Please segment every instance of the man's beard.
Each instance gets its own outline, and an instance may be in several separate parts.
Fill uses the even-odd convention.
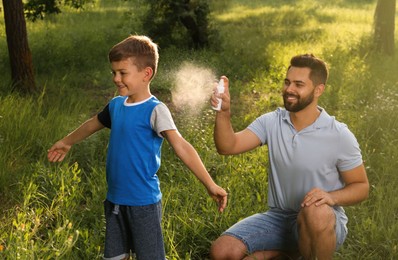
[[[307,96],[308,97],[303,98],[298,95],[290,94],[289,94],[285,92],[283,94],[284,107],[285,107],[287,111],[294,112],[298,112],[305,108],[311,103],[313,102],[314,98],[314,91]],[[296,103],[293,103],[288,100],[288,96],[293,96],[297,98]]]

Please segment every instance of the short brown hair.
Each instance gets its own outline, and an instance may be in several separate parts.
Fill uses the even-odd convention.
[[[134,58],[134,63],[140,71],[146,67],[151,67],[153,71],[153,78],[156,73],[157,69],[159,56],[158,52],[158,48],[157,44],[152,41],[149,37],[145,36],[135,35],[131,35],[122,41],[113,46],[109,52],[108,57],[110,62],[115,62],[123,60],[130,58]]]
[[[314,85],[325,84],[328,78],[328,71],[327,64],[322,60],[316,57],[312,54],[301,54],[303,55],[299,55],[295,56],[291,59],[289,68],[292,67],[311,68],[310,79],[313,81]]]

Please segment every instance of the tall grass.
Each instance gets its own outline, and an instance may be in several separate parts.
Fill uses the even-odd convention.
[[[312,52],[326,60],[330,66],[330,81],[320,104],[339,120],[348,124],[360,143],[371,186],[370,198],[357,206],[347,207],[349,235],[345,244],[335,255],[335,259],[396,259],[398,255],[398,199],[394,197],[398,181],[396,173],[398,153],[397,142],[398,74],[398,59],[373,54],[369,45],[375,0],[304,1],[266,1],[218,0],[211,2],[211,25],[218,33],[211,36],[212,45],[209,49],[198,51],[171,48],[161,49],[158,75],[152,86],[154,92],[167,103],[171,103],[170,94],[173,83],[171,76],[181,63],[188,61],[209,67],[219,75],[224,74],[230,78],[233,106],[233,123],[236,130],[242,129],[256,117],[281,105],[280,88],[290,56],[298,53]],[[46,161],[46,151],[50,145],[100,110],[114,93],[106,57],[109,48],[130,33],[146,33],[139,20],[146,8],[142,1],[97,1],[82,11],[68,10],[47,20],[28,24],[29,37],[40,93],[31,97],[21,97],[9,91],[9,72],[5,40],[0,41],[0,68],[3,72],[0,77],[0,201],[0,259],[100,259],[103,249],[104,229],[102,203],[106,190],[104,167],[108,132],[103,131],[76,145],[63,163],[51,164]],[[207,108],[194,119],[183,111],[170,106],[180,132],[197,150],[214,179],[229,191],[229,205],[223,214],[217,213],[215,205],[205,190],[175,155],[168,144],[164,144],[162,152],[163,162],[159,173],[163,195],[163,228],[168,259],[207,259],[211,242],[224,230],[240,219],[257,212],[266,210],[267,192],[267,147],[246,154],[235,156],[221,156],[216,153],[212,137],[214,113]]]

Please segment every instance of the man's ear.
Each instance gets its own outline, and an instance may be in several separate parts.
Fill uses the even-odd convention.
[[[315,88],[315,93],[316,97],[320,97],[323,93],[325,89],[325,84],[318,84]]]

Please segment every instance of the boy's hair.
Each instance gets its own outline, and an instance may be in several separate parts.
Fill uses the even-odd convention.
[[[313,81],[314,85],[324,84],[325,85],[328,78],[328,69],[326,63],[322,60],[316,57],[312,54],[301,54],[303,55],[299,55],[295,56],[291,59],[289,68],[290,70],[290,67],[297,67],[304,68],[306,67],[311,69],[310,75],[310,79]]]
[[[156,73],[157,69],[159,56],[158,51],[158,47],[149,37],[145,36],[135,35],[131,35],[122,41],[113,46],[109,52],[108,57],[110,62],[116,62],[124,60],[129,58],[133,58],[134,64],[141,70],[147,67],[151,67],[153,71],[152,79]]]

